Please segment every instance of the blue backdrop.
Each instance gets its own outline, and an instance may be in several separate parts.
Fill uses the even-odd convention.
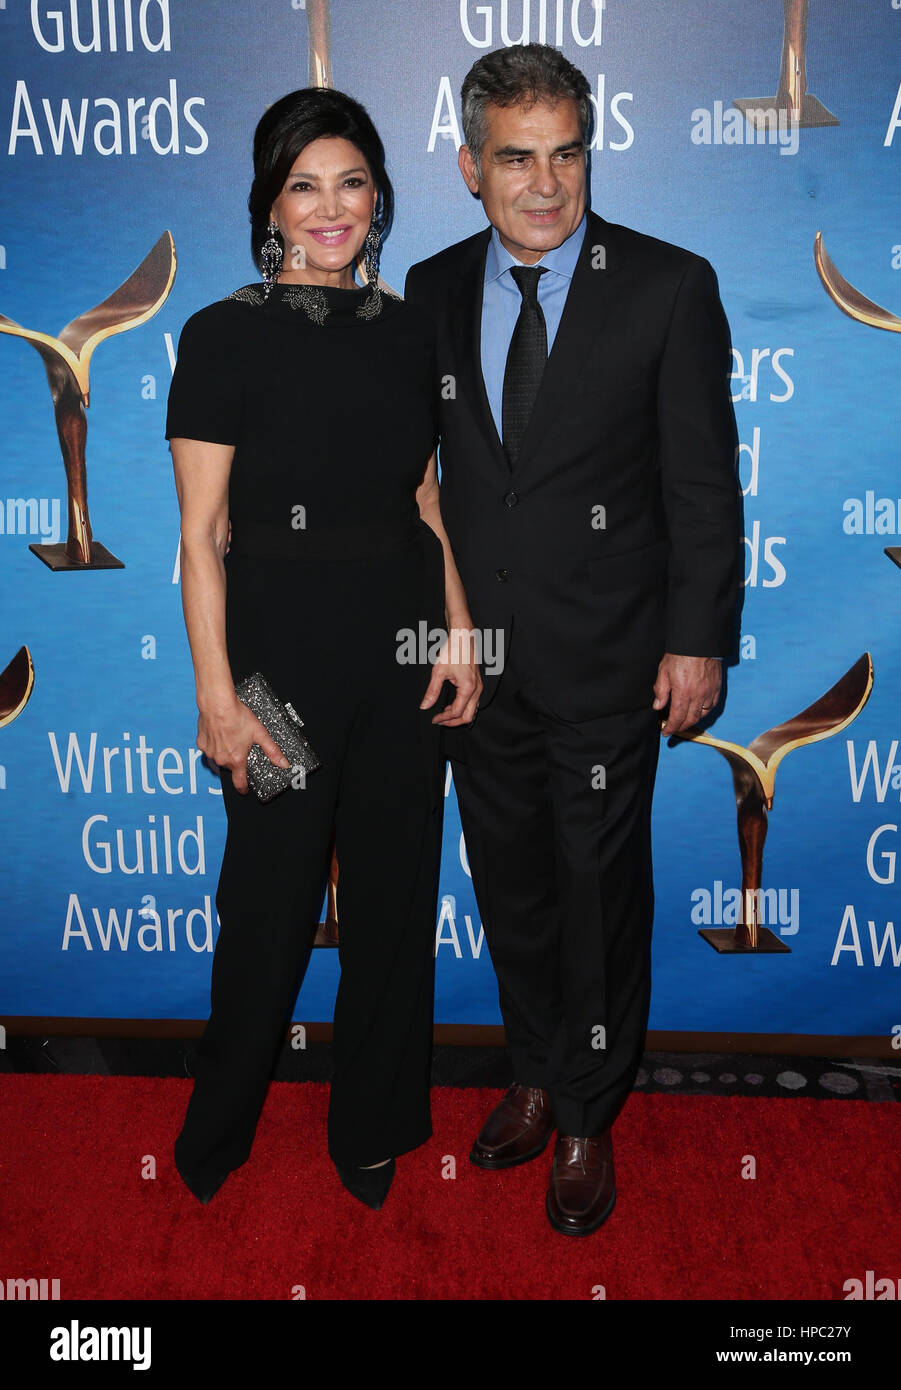
[[[607,218],[689,247],[714,263],[731,327],[747,540],[742,653],[716,733],[742,744],[813,702],[866,650],[872,654],[876,681],[868,705],[845,733],[791,753],[778,770],[762,883],[777,890],[766,922],[792,947],[790,955],[717,956],[696,929],[725,922],[741,875],[730,769],[714,749],[683,742],[662,749],[654,816],[656,893],[652,1029],[889,1036],[900,1020],[901,922],[894,926],[901,770],[896,712],[901,671],[901,576],[882,551],[901,537],[897,451],[899,337],[845,316],[826,293],[813,261],[816,231],[846,278],[873,300],[901,314],[901,10],[897,0],[811,0],[806,58],[808,84],[840,124],[780,131],[761,143],[732,101],[776,92],[784,15],[779,0],[606,1],[331,0],[331,81],[366,104],[385,141],[399,206],[381,274],[398,289],[410,264],[484,225],[456,169],[461,78],[485,49],[527,39],[554,42],[587,74],[598,101],[591,204]],[[0,595],[0,669],[26,643],[35,665],[34,694],[19,716],[0,730],[0,851],[3,867],[0,1015],[205,1018],[225,817],[216,779],[191,753],[196,730],[193,679],[178,590],[178,511],[163,424],[178,331],[192,311],[257,277],[250,258],[247,213],[253,127],[267,104],[309,80],[309,26],[328,4],[163,0],[61,0],[0,8],[0,121],[4,151],[0,315],[50,333],[109,295],[169,228],[179,261],[173,291],[154,318],[100,344],[92,361],[87,456],[93,533],[126,568],[54,574],[27,547],[66,538],[66,483],[44,369],[31,345],[0,333]],[[499,1023],[496,987],[475,904],[450,779],[436,945],[438,1022]],[[338,967],[335,951],[315,951],[294,1017],[330,1020]]]

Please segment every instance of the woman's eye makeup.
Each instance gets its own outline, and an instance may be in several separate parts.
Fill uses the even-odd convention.
[[[355,189],[366,186],[367,181],[365,177],[361,175],[352,175],[343,181],[343,186],[348,188]],[[313,186],[308,182],[304,180],[298,180],[288,184],[288,191],[293,192],[303,192],[310,191]]]

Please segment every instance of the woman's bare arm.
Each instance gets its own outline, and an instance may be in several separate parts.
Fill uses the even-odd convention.
[[[291,765],[258,719],[236,696],[227,654],[225,630],[225,600],[226,580],[224,560],[228,530],[228,480],[235,446],[175,437],[169,440],[181,517],[181,574],[182,604],[194,668],[197,706],[199,713],[197,747],[219,766],[230,768],[236,790],[247,793],[246,758],[252,744],[257,742],[271,761],[283,767]]]
[[[441,542],[444,552],[445,582],[445,613],[451,651],[443,650],[434,666],[428,688],[420,708],[430,708],[438,698],[444,681],[449,679],[458,689],[452,703],[433,717],[433,723],[455,726],[472,722],[483,686],[482,678],[475,656],[471,618],[463,584],[456,566],[451,546],[441,516],[436,456],[433,452],[428,462],[422,482],[416,492],[416,499],[422,519],[430,526]],[[448,655],[462,654],[463,661],[448,661]]]

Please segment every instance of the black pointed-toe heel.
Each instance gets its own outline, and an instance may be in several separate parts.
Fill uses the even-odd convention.
[[[380,1209],[391,1186],[396,1170],[395,1160],[392,1156],[388,1162],[374,1168],[348,1167],[335,1163],[335,1167],[341,1181],[347,1190],[359,1200],[374,1210]]]
[[[221,1174],[211,1181],[208,1179],[202,1182],[190,1179],[176,1161],[176,1170],[184,1183],[201,1204],[207,1205],[228,1177],[228,1172]]]

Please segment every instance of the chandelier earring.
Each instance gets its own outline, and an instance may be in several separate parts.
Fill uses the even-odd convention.
[[[263,297],[268,298],[272,285],[277,282],[283,264],[284,248],[279,233],[278,224],[271,220],[267,227],[268,237],[261,247],[261,259],[265,289]]]

